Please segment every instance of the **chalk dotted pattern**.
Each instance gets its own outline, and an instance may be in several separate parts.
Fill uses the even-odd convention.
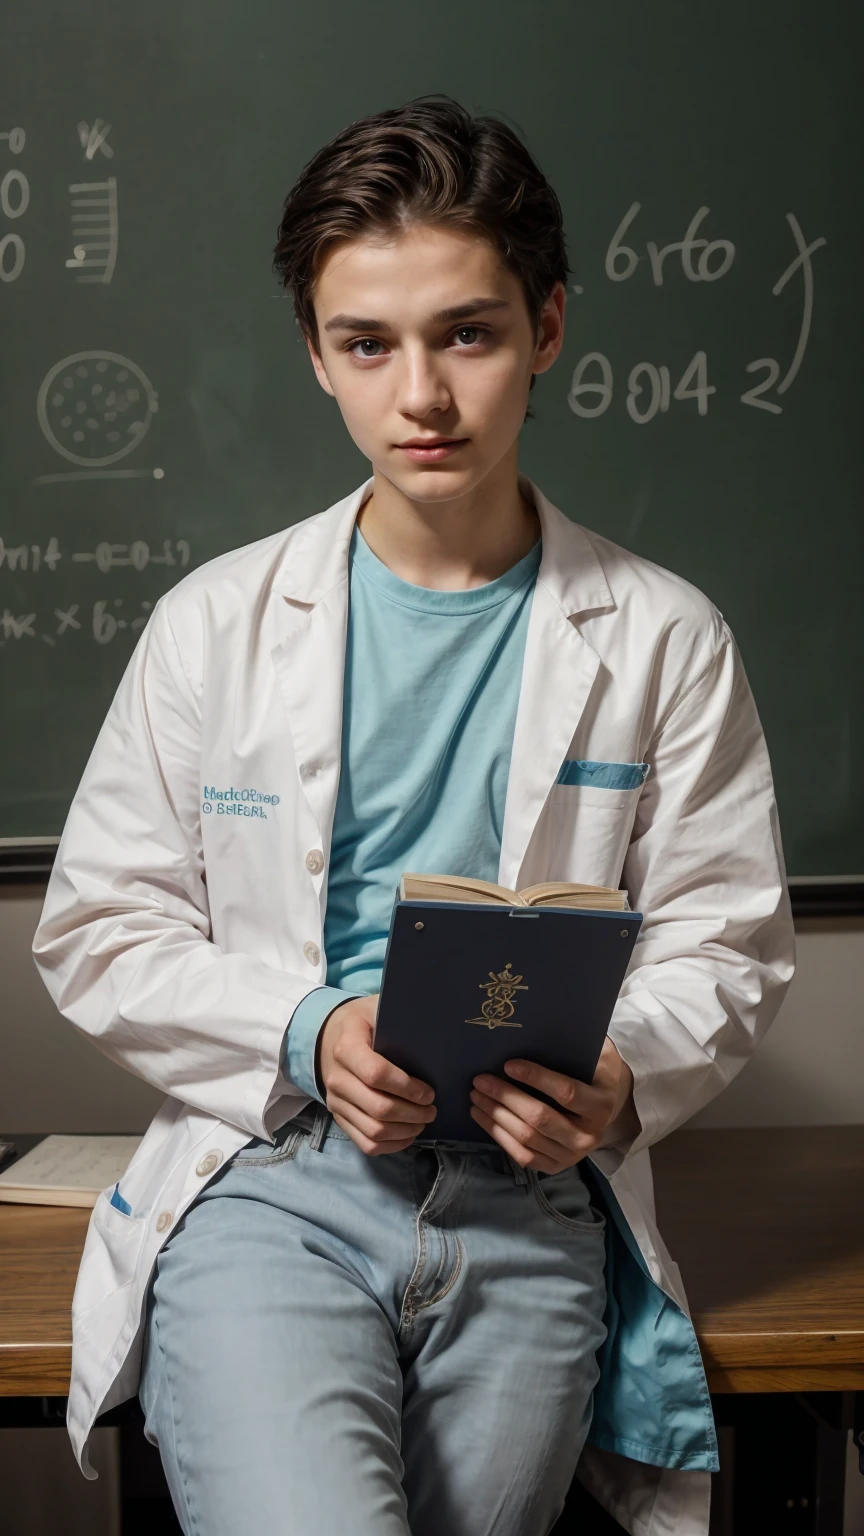
[[[51,369],[42,382],[37,399],[37,415],[42,432],[53,449],[69,462],[94,467],[109,465],[133,452],[145,435],[158,408],[158,396],[143,371],[128,358],[106,351],[85,351],[64,358]]]

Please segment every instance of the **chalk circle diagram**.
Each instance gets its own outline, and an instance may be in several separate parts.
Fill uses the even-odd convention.
[[[42,432],[53,449],[69,462],[90,467],[108,466],[133,452],[143,439],[158,408],[158,396],[145,374],[134,362],[118,354],[102,350],[81,352],[68,356],[52,367],[40,386],[37,399],[37,415]]]

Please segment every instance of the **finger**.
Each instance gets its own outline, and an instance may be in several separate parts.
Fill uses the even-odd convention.
[[[569,1112],[575,1114],[590,1114],[592,1105],[592,1087],[573,1078],[521,1059],[505,1062],[504,1069],[510,1078],[525,1082],[545,1093]]]
[[[471,1097],[472,1103],[483,1111],[493,1123],[502,1127],[513,1139],[529,1149],[552,1159],[571,1158],[577,1150],[576,1135],[570,1125],[564,1125],[566,1135],[557,1136],[546,1134],[531,1122],[498,1101],[492,1099],[472,1089]]]
[[[488,1099],[502,1104],[519,1118],[535,1128],[553,1141],[569,1147],[576,1145],[579,1133],[589,1129],[589,1124],[586,1120],[567,1114],[502,1080],[481,1075],[474,1080],[474,1091],[483,1093]]]
[[[359,1039],[346,1038],[337,1046],[334,1056],[337,1063],[345,1067],[370,1088],[422,1104],[430,1104],[434,1096],[432,1088],[427,1084],[407,1074]]]
[[[334,1113],[334,1120],[366,1156],[375,1156],[407,1149],[415,1139],[413,1135],[404,1140],[377,1144],[368,1138],[346,1118],[339,1114]]]
[[[416,1129],[431,1122],[437,1114],[434,1104],[419,1104],[414,1101],[396,1097],[370,1088],[358,1077],[346,1069],[338,1067],[331,1074],[328,1091],[355,1105],[372,1119],[410,1124]]]
[[[331,1091],[328,1097],[328,1106],[335,1115],[336,1111],[352,1122],[361,1133],[371,1140],[375,1142],[401,1140],[408,1138],[415,1138],[423,1128],[422,1124],[403,1120],[387,1122],[367,1114],[351,1100]]]
[[[470,1112],[472,1116],[519,1166],[532,1168],[545,1173],[558,1173],[570,1164],[543,1155],[527,1148],[475,1105]]]

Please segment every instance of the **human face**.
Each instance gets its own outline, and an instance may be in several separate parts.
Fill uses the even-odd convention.
[[[563,338],[564,288],[558,283],[534,333],[520,280],[504,266],[493,246],[476,234],[418,223],[396,237],[374,236],[345,242],[330,252],[318,275],[314,295],[320,354],[307,343],[319,383],[336,399],[352,439],[376,469],[414,501],[449,500],[470,493],[512,454],[524,419],[532,373],[544,372],[557,357]],[[448,440],[437,448],[411,448],[411,440]]]

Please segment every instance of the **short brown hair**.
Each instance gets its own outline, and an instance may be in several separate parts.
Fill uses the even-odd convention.
[[[507,267],[520,279],[533,327],[537,325],[543,305],[558,280],[565,284],[568,272],[561,207],[556,194],[519,138],[504,122],[489,116],[474,118],[453,98],[437,92],[351,123],[308,161],[285,200],[272,266],[291,295],[298,324],[318,352],[319,344],[313,302],[314,284],[325,254],[338,243],[377,231],[401,231],[418,221],[474,230],[493,244]]]

